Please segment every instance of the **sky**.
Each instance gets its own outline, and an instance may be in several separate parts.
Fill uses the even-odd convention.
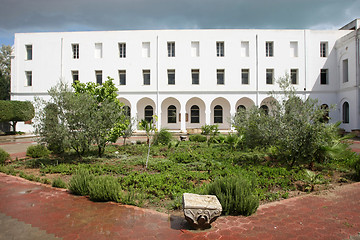
[[[360,18],[360,0],[0,0],[0,44],[13,45],[14,39],[14,33],[27,32],[49,32],[105,30],[191,29],[305,29],[338,29],[356,18]]]

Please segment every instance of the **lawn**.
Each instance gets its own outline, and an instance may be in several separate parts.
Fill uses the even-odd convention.
[[[22,177],[30,180],[69,188],[72,177],[84,170],[91,178],[98,178],[97,191],[105,191],[100,182],[108,182],[112,188],[119,188],[116,193],[116,197],[109,198],[119,202],[162,211],[179,210],[181,206],[181,197],[184,192],[202,193],[206,185],[221,177],[232,176],[251,176],[256,178],[255,193],[259,199],[261,204],[312,192],[317,192],[354,181],[354,172],[346,161],[334,161],[323,163],[316,163],[312,171],[305,170],[308,166],[301,165],[291,168],[271,158],[265,150],[237,150],[229,148],[226,144],[210,144],[198,142],[183,141],[175,144],[163,145],[155,145],[151,147],[149,163],[146,170],[145,164],[148,147],[145,143],[125,146],[113,145],[107,146],[105,154],[102,158],[95,157],[97,151],[95,147],[85,156],[79,159],[73,151],[61,156],[51,156],[47,158],[29,158],[22,160],[17,160],[0,167],[0,171]],[[91,195],[91,199],[100,201],[102,199]]]

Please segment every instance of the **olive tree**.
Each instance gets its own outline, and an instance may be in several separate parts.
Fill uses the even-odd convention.
[[[16,132],[16,126],[17,122],[22,121],[27,121],[31,120],[34,116],[34,108],[32,103],[28,101],[16,101],[0,100],[0,122],[11,122],[10,124],[12,127],[14,132]]]

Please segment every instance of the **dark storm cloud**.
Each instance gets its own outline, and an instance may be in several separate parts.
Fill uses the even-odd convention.
[[[53,31],[86,30],[109,30],[132,29],[197,28],[336,28],[343,25],[359,16],[360,10],[360,0],[221,0],[97,0],[0,0],[0,39],[16,32]]]

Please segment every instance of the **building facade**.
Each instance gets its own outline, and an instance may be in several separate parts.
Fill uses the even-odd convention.
[[[47,91],[61,80],[70,84],[76,80],[83,82],[105,82],[107,76],[113,77],[118,90],[119,99],[129,108],[131,117],[139,119],[150,119],[155,113],[158,117],[158,128],[167,128],[171,130],[185,132],[190,129],[200,128],[203,124],[218,124],[220,129],[231,130],[230,118],[236,113],[238,108],[249,108],[253,106],[271,107],[268,92],[280,90],[275,80],[288,74],[299,96],[305,99],[309,97],[318,99],[321,105],[337,105],[329,114],[332,122],[342,121],[341,127],[348,131],[360,129],[359,78],[359,18],[339,30],[159,30],[133,31],[71,32],[43,33],[21,33],[15,34],[14,50],[12,58],[11,100],[34,100],[34,96],[48,97]],[[19,124],[18,129],[26,131],[32,131],[31,125]]]

